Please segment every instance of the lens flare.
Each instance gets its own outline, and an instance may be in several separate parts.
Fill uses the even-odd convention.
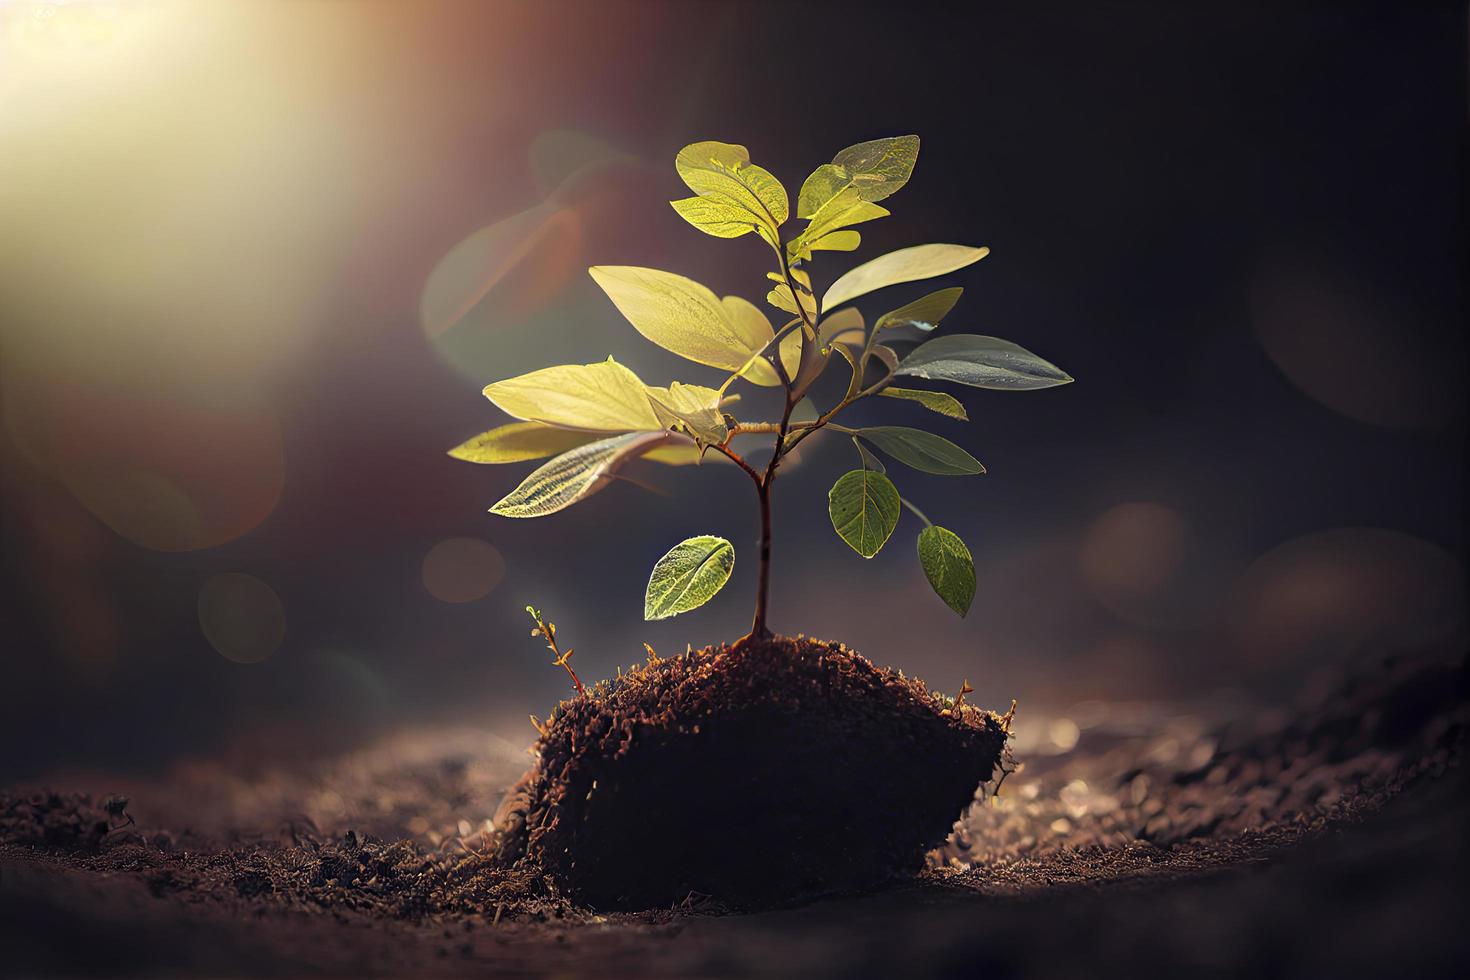
[[[253,576],[241,573],[222,573],[210,578],[201,589],[198,599],[198,618],[205,637],[222,656],[237,663],[252,664],[266,660],[278,649],[284,638],[286,627],[284,608],[277,594],[268,584]]]
[[[505,570],[504,561],[499,551],[489,543],[478,538],[458,537],[438,542],[425,556],[422,567],[422,579],[427,591],[436,598],[447,603],[462,603],[475,601],[489,594],[503,579]]]

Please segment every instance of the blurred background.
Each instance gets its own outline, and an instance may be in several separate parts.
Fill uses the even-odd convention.
[[[686,194],[671,165],[678,148],[700,138],[742,143],[794,193],[807,173],[852,142],[914,132],[924,140],[917,170],[855,256],[821,255],[817,284],[888,249],[932,241],[990,245],[991,257],[951,278],[967,292],[945,327],[1012,338],[1075,375],[1076,384],[1026,395],[955,389],[974,421],[964,426],[891,402],[877,414],[893,424],[929,424],[974,451],[989,475],[953,479],[891,469],[905,494],[968,541],[977,561],[978,597],[963,621],[931,595],[914,554],[912,517],[873,561],[861,562],[830,531],[824,492],[855,458],[842,438],[813,439],[777,486],[773,627],[842,641],[950,691],[968,677],[980,702],[1076,719],[1049,731],[1060,746],[1113,704],[1210,701],[1243,713],[1296,703],[1369,656],[1463,649],[1466,71],[1464,9],[1213,4],[979,4],[932,8],[618,0],[522,3],[275,4],[0,0],[0,376],[4,554],[0,781],[84,768],[143,773],[189,757],[228,756],[244,767],[284,755],[331,751],[410,726],[472,724],[527,745],[528,722],[569,691],[528,630],[526,603],[545,608],[590,679],[641,659],[644,640],[666,654],[744,634],[754,588],[755,495],[729,466],[636,467],[623,482],[556,516],[515,522],[485,512],[535,465],[472,466],[444,452],[505,419],[479,394],[483,384],[549,364],[618,358],[653,383],[718,379],[643,342],[584,273],[595,263],[658,266],[759,301],[769,252],[754,237],[722,242],[691,229],[665,203]],[[666,622],[641,622],[641,597],[651,563],[680,538],[708,531],[736,542],[735,578],[710,607]],[[928,291],[922,283],[863,304],[871,316]]]

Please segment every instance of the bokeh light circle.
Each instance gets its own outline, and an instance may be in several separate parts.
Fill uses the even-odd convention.
[[[424,586],[430,594],[441,601],[449,603],[462,603],[475,601],[489,594],[504,578],[505,568],[503,557],[493,545],[481,539],[468,537],[457,537],[443,540],[430,549],[423,560],[422,575]]]
[[[270,657],[283,642],[286,627],[284,608],[278,595],[268,584],[253,576],[241,573],[221,573],[210,578],[201,589],[198,599],[198,614],[201,627],[210,644],[223,656],[232,661],[243,664],[258,663]]]

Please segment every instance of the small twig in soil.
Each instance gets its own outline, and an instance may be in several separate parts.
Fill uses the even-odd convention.
[[[530,635],[544,637],[547,641],[547,647],[554,655],[553,665],[563,667],[570,678],[579,696],[585,693],[584,686],[568,662],[574,651],[570,647],[563,653],[556,642],[556,624],[544,620],[541,612],[529,605],[525,609],[532,617],[536,624]],[[533,724],[537,723],[533,717]]]

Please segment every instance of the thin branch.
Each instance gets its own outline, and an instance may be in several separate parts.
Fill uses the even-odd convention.
[[[900,502],[919,518],[924,523],[926,527],[932,527],[933,523],[918,507],[904,497],[900,496]]]

